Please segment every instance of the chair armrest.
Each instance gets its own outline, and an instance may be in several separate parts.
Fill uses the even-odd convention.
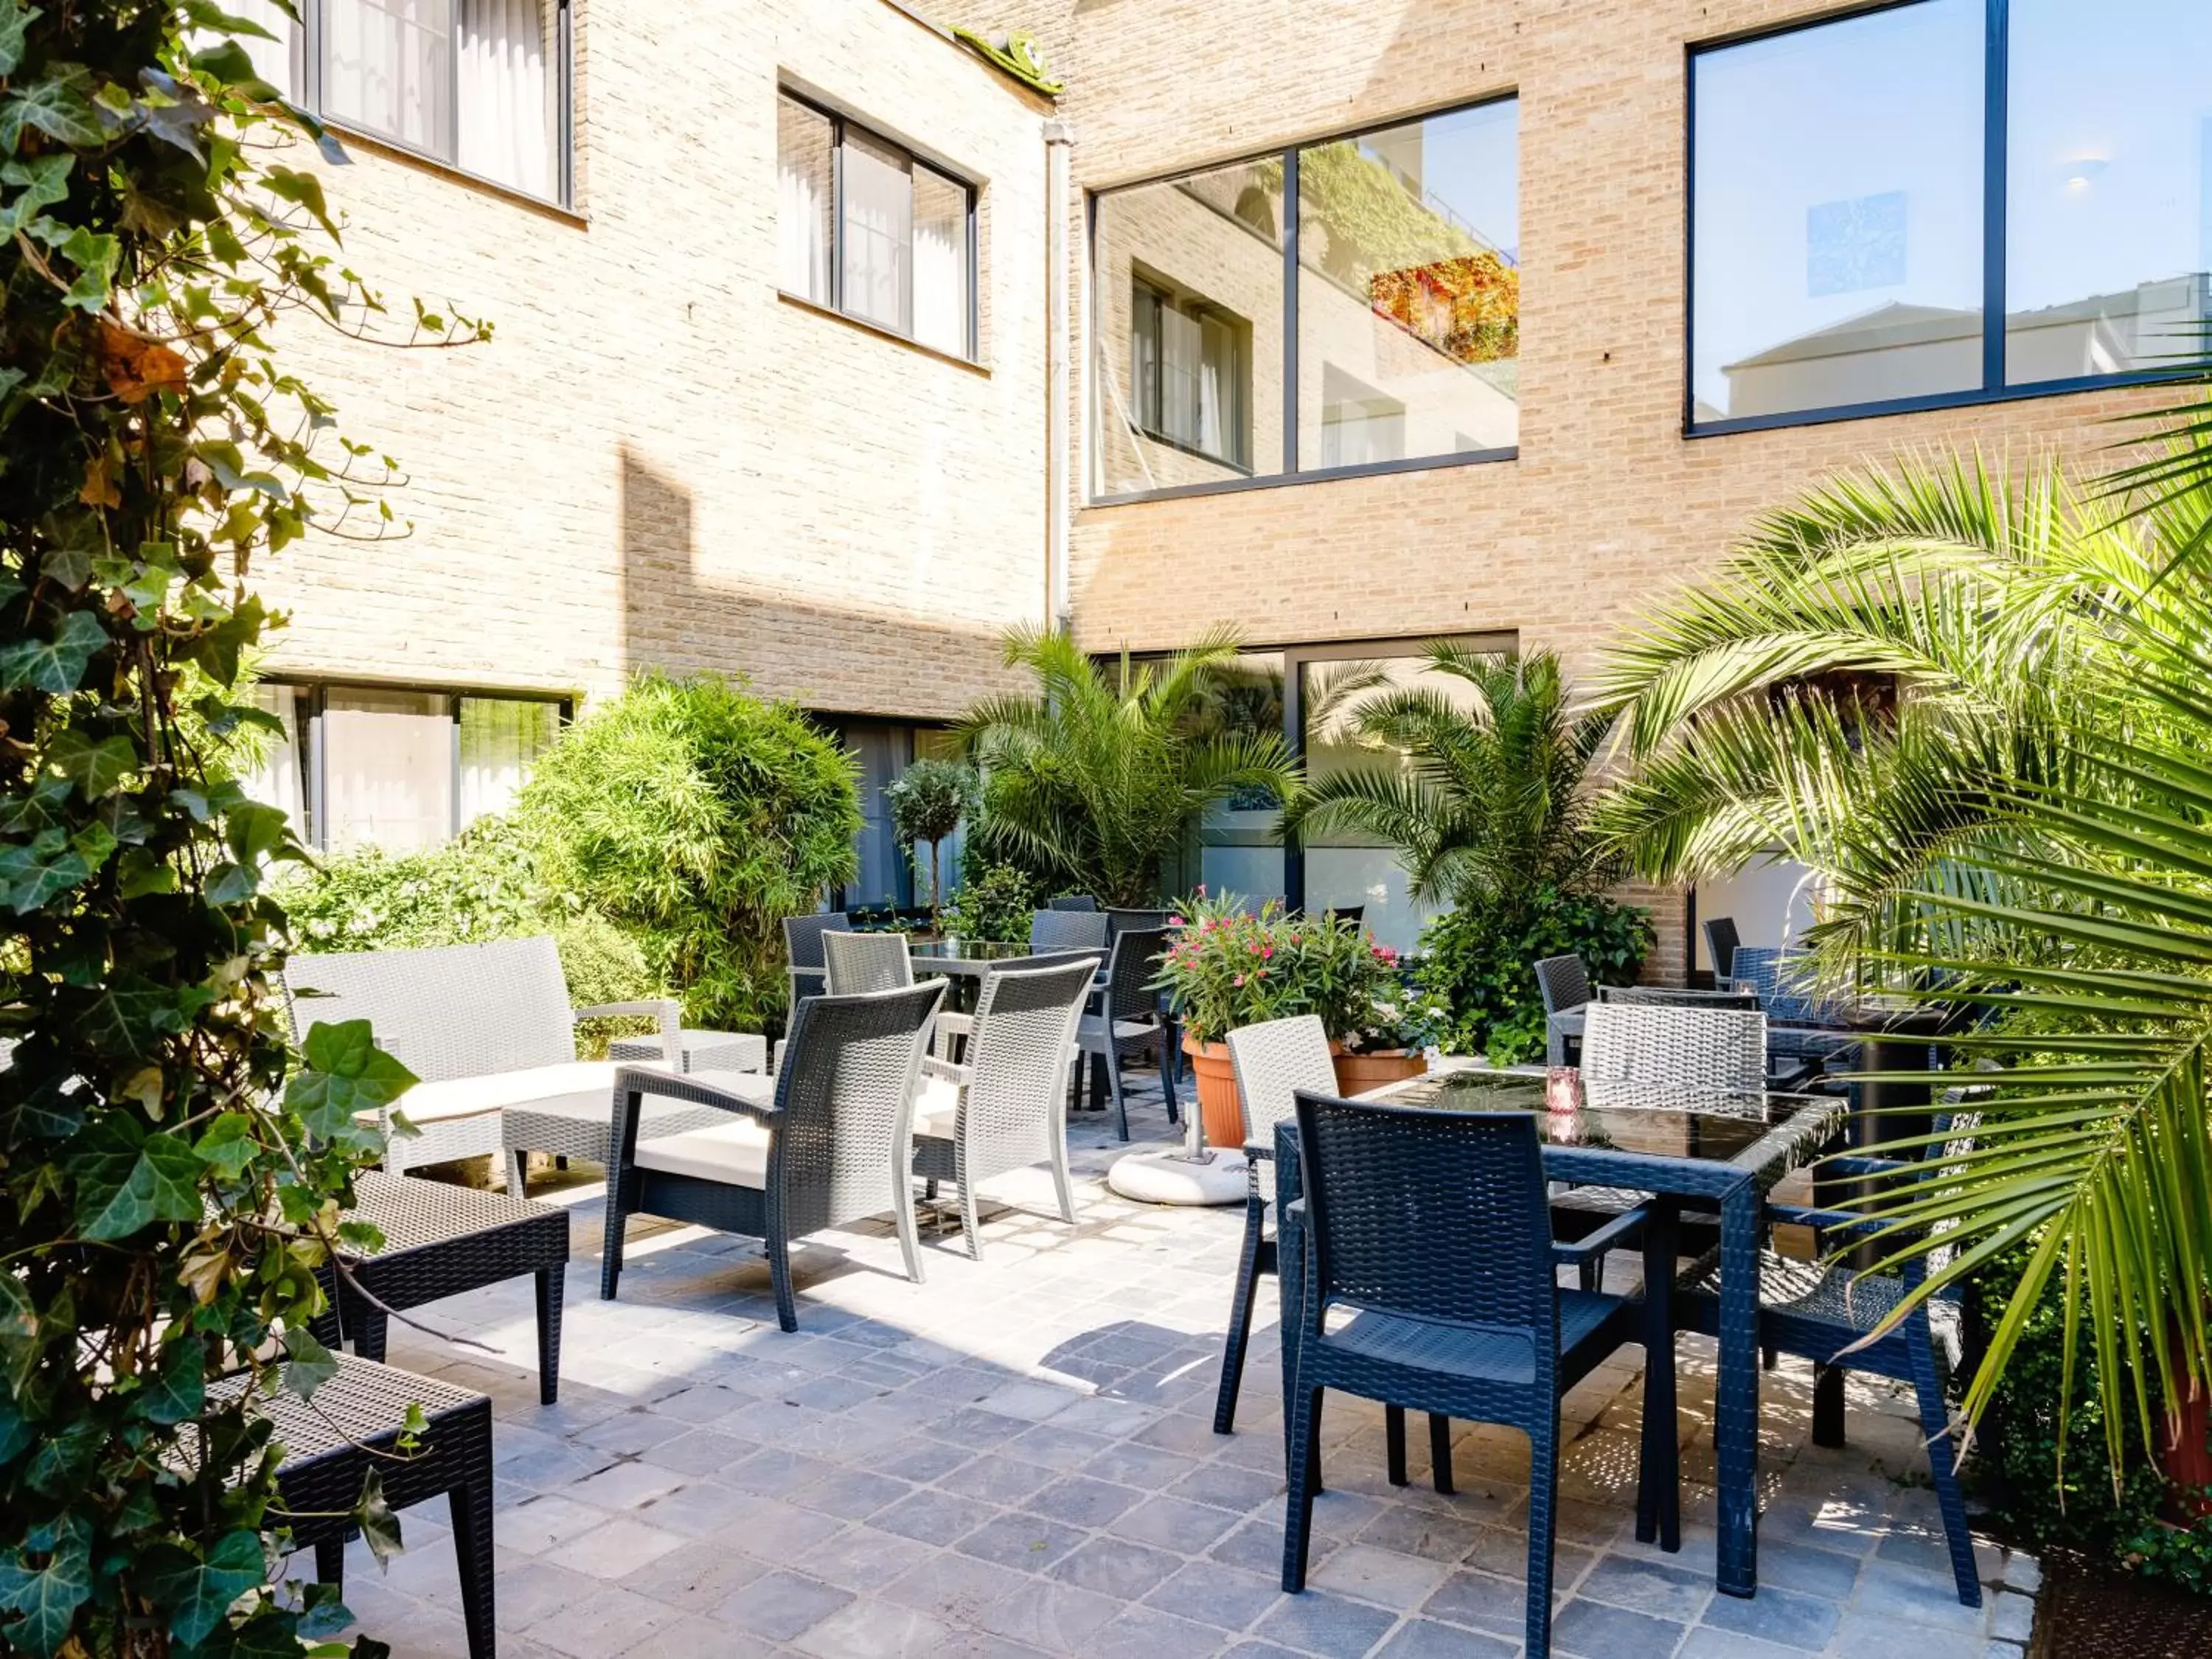
[[[935,1018],[935,1025],[939,1031],[963,1036],[972,1036],[975,1025],[975,1016],[971,1013],[955,1011],[940,1012]]]
[[[1821,1173],[1848,1176],[1874,1176],[1917,1172],[1921,1167],[1918,1164],[1888,1158],[1850,1154],[1834,1156],[1820,1160],[1819,1167]]]
[[[629,1094],[674,1098],[750,1117],[771,1126],[781,1114],[781,1109],[772,1102],[760,1103],[714,1085],[699,1076],[676,1073],[651,1066],[625,1065],[617,1068],[614,1091],[618,1114]]]
[[[1255,1162],[1267,1161],[1272,1163],[1276,1154],[1272,1142],[1255,1137],[1243,1144],[1243,1150],[1249,1161]]]
[[[659,1023],[665,1060],[672,1067],[681,1066],[681,1006],[674,1000],[653,1000],[604,1004],[571,1009],[572,1022],[590,1018],[634,1017],[653,1018]]]
[[[921,1060],[922,1074],[966,1087],[972,1082],[972,1071],[968,1066],[950,1061],[931,1054],[925,1054]]]
[[[1648,1206],[1640,1206],[1614,1218],[1582,1239],[1570,1242],[1555,1241],[1551,1248],[1555,1265],[1580,1266],[1603,1255],[1607,1251],[1638,1242],[1650,1217]]]

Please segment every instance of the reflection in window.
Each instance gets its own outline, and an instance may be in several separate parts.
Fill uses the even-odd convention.
[[[2014,384],[2162,368],[2202,349],[2208,270],[2212,270],[2212,88],[2204,68],[2212,59],[2212,12],[2198,0],[2109,0],[2088,8],[2074,0],[2011,0],[2009,27],[2005,376]]]
[[[1301,362],[1299,463],[1302,468],[1450,454],[1471,434],[1479,448],[1507,448],[1517,441],[1516,375],[1518,337],[1517,102],[1509,100],[1301,149],[1297,155],[1300,210],[1298,318]],[[1332,381],[1363,386],[1356,398],[1336,396]]]
[[[464,696],[459,700],[458,826],[464,829],[481,817],[504,813],[511,807],[538,757],[552,745],[559,728],[559,705],[547,702]]]
[[[1924,0],[1917,3],[1700,53],[1694,58],[1693,394],[1699,420],[1771,414],[1967,390],[1982,384],[1984,0]]]
[[[1274,160],[1238,165],[1167,182],[1110,192],[1098,198],[1094,223],[1098,316],[1097,489],[1108,495],[1230,480],[1279,469],[1284,416],[1281,162]]]
[[[835,303],[830,259],[834,242],[831,219],[835,198],[834,126],[829,117],[792,99],[778,99],[779,285],[785,291],[823,305]]]
[[[343,852],[373,845],[393,852],[419,851],[442,844],[453,832],[455,733],[447,696],[438,693],[356,687],[328,690],[320,720],[321,813],[317,838],[327,851]]]
[[[1210,893],[1230,892],[1255,903],[1285,894],[1285,851],[1280,837],[1281,803],[1266,789],[1245,789],[1208,810],[1201,823],[1195,865],[1187,854],[1169,890],[1186,893],[1203,881]],[[1243,653],[1214,676],[1190,721],[1194,734],[1202,738],[1282,737],[1284,731],[1284,659],[1281,653]]]

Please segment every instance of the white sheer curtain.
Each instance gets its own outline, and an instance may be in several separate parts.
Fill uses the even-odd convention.
[[[1226,324],[1210,315],[1200,320],[1201,349],[1197,376],[1198,447],[1205,453],[1222,459],[1234,459],[1231,436],[1229,393],[1224,380],[1234,361],[1234,336]]]
[[[322,40],[324,110],[331,116],[438,156],[453,154],[452,70],[453,0],[325,0]]]
[[[239,777],[240,785],[252,799],[284,811],[296,836],[306,843],[309,832],[303,796],[303,770],[297,708],[302,694],[299,688],[286,684],[264,684],[252,687],[248,699],[261,709],[275,715],[283,724],[283,735],[260,733],[260,764]]]
[[[912,331],[911,281],[915,201],[911,163],[904,154],[848,127],[842,149],[843,246],[843,309],[904,333]]]
[[[459,0],[457,163],[465,169],[549,200],[559,194],[556,13],[552,0]]]
[[[779,285],[787,292],[827,305],[832,298],[830,278],[833,157],[831,123],[825,116],[785,96],[778,100],[779,237]]]
[[[327,692],[322,725],[325,849],[335,853],[372,844],[393,852],[424,850],[450,840],[453,825],[456,732],[443,695],[352,687]]]
[[[963,356],[969,354],[968,204],[965,188],[924,167],[915,168],[915,218],[912,261],[914,337],[922,343]]]
[[[459,728],[459,823],[465,828],[483,816],[507,811],[528,777],[537,757],[553,744],[558,726],[558,705],[547,702],[467,697],[460,702]]]
[[[232,15],[261,26],[276,38],[270,41],[240,33],[234,37],[252,62],[257,73],[289,99],[298,97],[294,58],[300,27],[276,0],[230,0],[222,8]],[[195,44],[210,43],[224,37],[220,30],[195,30]]]

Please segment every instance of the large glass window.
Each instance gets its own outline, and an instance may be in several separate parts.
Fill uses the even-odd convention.
[[[1097,198],[1093,223],[1097,413],[1092,494],[1103,499],[1267,477],[1509,453],[1517,440],[1517,102],[1508,99],[1165,181],[1117,189]]]
[[[780,248],[779,283],[786,293],[821,304],[951,355],[974,357],[974,191],[970,187],[871,132],[783,94],[778,112]]]
[[[563,109],[568,68],[563,0],[293,0],[301,21],[296,23],[275,0],[228,0],[225,9],[267,30],[275,40],[240,40],[261,75],[282,91],[342,125],[421,153],[534,197],[566,201]]]
[[[1695,57],[1691,419],[1694,425],[1989,396],[2009,387],[2062,385],[2171,367],[2202,352],[2212,245],[2212,91],[2201,67],[2212,46],[2212,12],[2190,0],[1918,0],[1913,3],[1702,52]]]
[[[2212,269],[2212,9],[2199,0],[2009,0],[2005,375],[2009,383],[2024,384],[2162,368],[2203,351],[2208,270]]]

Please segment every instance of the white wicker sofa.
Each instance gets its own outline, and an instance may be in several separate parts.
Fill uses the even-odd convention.
[[[572,1009],[553,939],[539,937],[457,946],[290,957],[284,976],[295,1035],[318,1023],[368,1018],[378,1046],[403,1061],[420,1079],[396,1107],[421,1133],[388,1140],[384,1164],[389,1171],[481,1155],[505,1155],[511,1187],[519,1192],[522,1152],[549,1152],[604,1160],[611,1128],[616,1062],[578,1060],[574,1022],[587,1017],[642,1016],[658,1018],[672,1071],[681,1021],[675,1002],[619,1003]],[[516,1146],[504,1117],[510,1110],[533,1127],[526,1144]],[[692,1125],[665,1126],[655,1121],[654,1133],[678,1133]]]

